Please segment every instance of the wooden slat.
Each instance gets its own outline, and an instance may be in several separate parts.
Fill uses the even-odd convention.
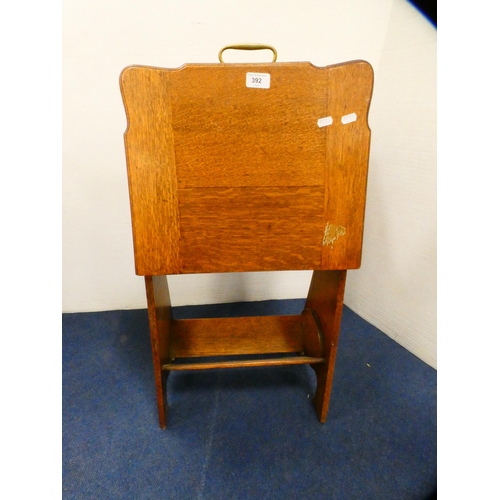
[[[319,364],[325,362],[324,358],[318,358],[306,356],[297,356],[295,357],[286,357],[270,359],[252,360],[217,361],[197,363],[181,363],[177,364],[173,363],[166,364],[162,366],[163,370],[173,371],[194,370],[214,369],[223,368],[232,368],[255,367],[274,366],[312,364]]]
[[[356,63],[329,67],[328,98],[328,113],[334,121],[327,129],[327,146],[325,179],[324,235],[321,270],[360,268],[364,218],[370,135],[367,119],[373,84],[373,72],[371,66],[367,63],[360,61]],[[342,124],[342,117],[356,113],[356,121],[346,124]]]
[[[205,188],[180,188],[178,192],[179,200],[179,213],[181,219],[207,217],[229,218],[238,220],[255,219],[292,219],[298,224],[306,224],[310,218],[323,217],[324,186],[311,186],[293,187],[247,187],[241,188],[227,187]]]
[[[286,316],[243,317],[233,318],[211,318],[184,320],[176,320],[173,324],[174,334],[172,338],[170,354],[171,358],[178,358],[212,356],[280,353],[303,352],[304,346],[300,316]]]
[[[124,70],[121,75],[120,84],[128,121],[128,127],[125,133],[125,141],[134,245],[136,271],[137,275],[159,275],[179,273],[181,268],[179,250],[180,230],[178,212],[177,178],[173,143],[172,118],[169,91],[169,72],[156,69],[132,67]]]
[[[145,280],[151,341],[153,364],[155,379],[159,421],[160,427],[166,428],[166,386],[162,371],[162,364],[168,359],[169,347],[169,343],[171,338],[172,316],[171,303],[167,279],[165,276],[146,276]]]
[[[298,225],[289,220],[261,220],[255,219],[237,220],[218,218],[182,219],[183,235],[180,246],[183,257],[182,272],[187,273],[263,271],[299,269],[313,269],[320,266],[321,258],[321,244],[323,221],[322,216],[309,220],[307,224]]]
[[[180,247],[183,258],[182,271],[186,273],[307,269],[319,267],[321,260],[321,242],[323,235],[323,205],[324,187],[268,187],[264,188],[185,188],[179,190],[179,208],[182,236]]]
[[[283,64],[277,63],[257,65],[234,64],[214,65],[188,65],[172,73],[171,101],[174,110],[173,125],[179,187],[303,186],[324,185],[325,131],[317,127],[317,119],[324,116],[327,108],[327,86],[328,72],[314,67],[308,63]],[[271,84],[269,89],[246,88],[246,72],[270,73]]]

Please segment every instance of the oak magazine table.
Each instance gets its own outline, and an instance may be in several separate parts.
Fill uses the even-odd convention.
[[[145,277],[150,332],[160,427],[166,428],[166,378],[171,371],[300,364],[310,364],[317,376],[317,387],[313,402],[320,421],[326,422],[334,371],[347,269],[360,268],[370,139],[367,119],[373,84],[372,66],[361,60],[319,67],[307,62],[276,62],[275,48],[259,45],[235,45],[220,50],[218,64],[188,64],[176,69],[141,66],[127,66],[120,75],[120,86],[128,124],[124,135],[130,200],[136,274]],[[276,271],[284,270],[313,270],[312,278],[304,309],[301,315],[173,320],[167,275],[201,273]],[[275,55],[272,63],[223,63],[222,53],[227,49],[271,49]]]

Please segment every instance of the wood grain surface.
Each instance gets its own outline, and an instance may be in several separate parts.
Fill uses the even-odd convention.
[[[218,355],[237,355],[299,352],[304,351],[304,344],[300,316],[257,316],[255,317],[221,318],[210,318],[186,320],[178,320],[174,322],[174,335],[171,347],[170,356],[174,358],[211,356]]]
[[[155,380],[159,422],[161,428],[166,428],[167,409],[166,386],[166,376],[162,369],[162,365],[167,361],[169,356],[172,325],[173,318],[167,278],[164,276],[146,276],[145,281],[148,310],[148,314],[153,364],[153,368]]]
[[[320,421],[324,423],[328,413],[333,380],[336,356],[340,331],[346,276],[347,272],[343,270],[330,270],[326,271],[314,271],[305,305],[305,310],[312,310],[319,321],[324,338],[324,353],[325,363],[312,365],[317,377],[317,390],[313,401]]]
[[[168,69],[134,66],[123,70],[120,82],[128,123],[125,139],[137,274],[150,275],[208,272],[259,271],[305,269],[352,269],[360,266],[370,132],[367,121],[373,81],[371,66],[362,60],[320,68],[307,63],[231,64],[190,64],[177,69]],[[248,88],[245,81],[247,72],[270,73],[270,89]],[[319,126],[317,120],[331,116],[332,125]],[[356,121],[342,123],[343,116],[356,114]]]

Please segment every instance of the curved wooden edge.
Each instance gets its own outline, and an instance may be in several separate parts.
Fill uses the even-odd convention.
[[[179,253],[180,230],[178,200],[178,186],[173,137],[170,96],[168,89],[170,75],[165,72],[154,71],[150,72],[138,71],[129,68],[121,73],[120,88],[127,118],[127,127],[124,136],[134,248],[135,270],[137,275],[154,275],[177,274],[181,272],[181,257]],[[157,137],[161,130],[162,140],[157,144]],[[162,112],[159,116],[154,109],[161,108]]]
[[[324,358],[325,351],[324,346],[324,338],[319,318],[313,309],[305,308],[301,314],[302,328],[304,337],[305,351],[305,355],[315,358]]]
[[[271,67],[304,65],[320,70],[327,70],[338,67],[348,65],[367,65],[373,76],[373,67],[368,61],[359,59],[323,66],[318,66],[308,61],[286,62],[267,62],[257,63],[253,62],[249,63],[224,63],[224,67],[237,67],[239,66],[247,68],[253,66],[267,66]],[[184,69],[194,67],[221,67],[220,62],[215,63],[185,63],[180,66],[172,68],[168,67],[130,64],[121,70],[119,78],[120,84],[125,73],[130,70],[139,69],[148,69],[157,71],[160,70],[172,72],[175,71],[181,71]]]

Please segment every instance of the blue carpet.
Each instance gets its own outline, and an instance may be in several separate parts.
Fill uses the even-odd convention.
[[[315,374],[309,366],[298,366],[234,369],[197,372],[172,372],[168,380],[168,428],[162,431],[158,425],[146,310],[63,314],[63,499],[270,499],[346,499],[421,500],[435,497],[436,481],[436,372],[345,306],[328,422],[319,424],[311,402],[315,387]],[[298,314],[303,309],[303,299],[214,306],[180,307],[174,312],[177,318],[263,314]]]

